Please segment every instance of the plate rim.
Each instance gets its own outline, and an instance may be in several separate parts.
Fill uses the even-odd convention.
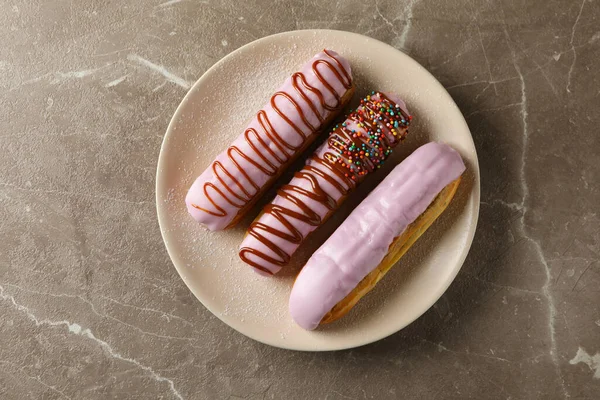
[[[408,54],[382,41],[359,33],[330,29],[305,29],[281,32],[256,39],[232,51],[220,59],[204,72],[193,84],[180,102],[170,120],[161,144],[157,162],[155,180],[155,197],[157,218],[162,239],[170,259],[178,274],[194,297],[213,315],[230,328],[243,335],[263,344],[288,350],[319,352],[344,350],[364,346],[381,340],[402,330],[424,315],[446,292],[462,268],[467,257],[470,252],[479,221],[481,188],[481,177],[477,151],[472,134],[462,112],[450,94],[431,72]],[[443,283],[439,295],[433,296],[431,303],[427,301],[423,311],[403,325],[380,334],[369,335],[365,338],[358,339],[352,343],[336,346],[317,345],[317,347],[300,347],[292,345],[288,346],[270,341],[252,334],[240,330],[226,321],[196,294],[182,269],[181,264],[175,251],[170,248],[169,241],[166,235],[166,207],[162,206],[159,196],[164,190],[166,184],[160,170],[165,167],[166,147],[175,130],[174,127],[183,111],[185,106],[202,82],[217,71],[221,65],[241,52],[245,51],[262,42],[295,34],[319,33],[326,34],[331,32],[337,34],[341,33],[359,38],[378,42],[393,51],[400,53],[423,70],[433,81],[437,85],[445,92],[460,115],[460,121],[468,133],[473,150],[473,166],[476,178],[470,196],[474,196],[474,214],[473,227],[466,240],[465,249],[458,262],[459,267],[454,270]]]

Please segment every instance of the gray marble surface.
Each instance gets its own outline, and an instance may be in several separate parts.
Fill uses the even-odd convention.
[[[366,1],[144,1],[36,0],[0,3],[0,345],[0,397],[4,399],[103,399],[107,398],[238,399],[373,399],[396,398],[451,399],[600,399],[600,189],[600,110],[600,0],[504,0],[488,2],[458,0]],[[473,247],[456,281],[431,310],[403,331],[377,343],[349,351],[320,354],[292,352],[268,347],[241,336],[215,318],[189,292],[172,266],[160,237],[154,205],[154,174],[159,148],[169,119],[190,85],[212,64],[242,44],[273,33],[304,28],[331,28],[367,34],[405,51],[431,71],[449,91],[465,115],[479,152],[482,180],[481,218]]]

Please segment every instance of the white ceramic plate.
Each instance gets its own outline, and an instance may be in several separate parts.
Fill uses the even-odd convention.
[[[300,350],[331,350],[355,347],[381,339],[402,329],[429,309],[448,287],[460,269],[471,245],[478,219],[480,190],[478,162],[472,137],[461,113],[447,92],[431,74],[407,55],[379,41],[353,33],[325,30],[309,30],[283,33],[257,40],[231,53],[216,64],[201,77],[185,97],[172,118],[163,142],[158,162],[156,196],[159,223],[168,252],[180,276],[195,295],[212,313],[236,330],[258,341],[278,347]],[[270,191],[243,222],[233,229],[215,233],[203,229],[187,213],[184,201],[187,190],[194,180],[229,143],[242,132],[254,113],[262,107],[285,78],[323,48],[334,49],[350,61],[357,88],[355,103],[370,90],[393,91],[405,99],[414,119],[407,140],[396,150],[384,169],[368,179],[325,226],[321,227],[300,250],[291,266],[272,278],[261,277],[239,259],[237,250],[247,227],[265,202],[274,195]],[[294,324],[288,313],[288,299],[295,273],[311,254],[394,165],[419,146],[433,140],[446,142],[458,150],[468,166],[457,195],[446,211],[387,275],[345,318],[312,332],[305,331]],[[277,184],[281,184],[289,179],[289,171]]]

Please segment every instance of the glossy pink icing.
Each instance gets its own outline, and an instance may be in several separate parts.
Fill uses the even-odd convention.
[[[271,177],[268,173],[258,168],[236,153],[235,161],[239,164],[238,168],[226,152],[234,146],[268,171],[271,168],[250,145],[243,132],[231,145],[228,149],[219,154],[213,163],[194,181],[185,199],[188,211],[195,220],[203,224],[210,230],[222,230],[232,221],[243,206],[253,199],[259,190],[254,189],[253,182],[260,190]],[[327,106],[331,108],[338,106],[336,97],[343,97],[350,83],[345,81],[345,76],[352,77],[349,62],[332,50],[325,50],[316,55],[299,70],[304,76],[307,83],[321,93]],[[262,108],[273,129],[286,143],[299,148],[305,140],[294,128],[292,124],[299,128],[306,137],[317,134],[303,120],[301,114],[291,102],[283,96],[278,96],[275,101],[276,106],[289,121],[285,120],[273,107],[270,101]],[[312,104],[308,103],[294,87],[291,75],[277,91],[286,93],[300,106],[302,113],[312,127],[320,128],[319,116],[326,120],[332,112],[322,105],[318,95],[299,85]],[[254,129],[260,134],[265,146],[271,149],[280,159],[286,161],[296,152],[284,146],[282,151],[262,129],[258,112],[245,130]],[[254,138],[253,143],[278,171],[282,164]],[[228,185],[224,185],[215,175],[213,167],[217,161],[232,175],[223,174]],[[323,62],[316,63],[316,69],[321,76],[331,87],[335,93],[328,89],[313,70],[313,64],[318,60],[324,60],[336,69],[338,75]],[[234,182],[239,182],[247,192],[246,194]],[[198,208],[209,210],[219,215],[214,215]],[[205,194],[206,187],[212,201]],[[340,69],[339,62],[344,70]],[[319,115],[315,114],[314,108]]]
[[[276,254],[260,240],[252,235],[247,235],[241,244],[240,250],[247,248],[255,249],[264,254],[277,258]],[[300,245],[284,238],[265,232],[261,232],[266,238],[288,254],[292,255]],[[319,176],[314,176],[321,188],[338,203],[343,194],[340,190]],[[323,220],[329,211],[322,203],[302,195],[302,201]],[[304,239],[318,227],[294,218],[286,218],[291,225],[300,232]],[[264,213],[258,220],[258,222],[285,232],[290,232],[275,216],[269,213]],[[253,254],[246,254],[247,257],[269,271],[274,274],[280,271],[282,267],[270,261]],[[278,194],[271,204],[280,205],[298,213],[303,213],[297,204]],[[289,184],[312,192],[311,183],[306,179],[299,177],[294,177]],[[324,167],[309,159],[307,163],[321,170],[329,176],[334,177],[345,190],[349,189],[348,184],[339,179]],[[387,98],[400,106],[404,114],[409,115],[405,102],[393,93],[383,93]],[[313,154],[322,159],[324,153],[332,151],[330,146],[326,140]],[[366,135],[365,128],[358,127],[354,121],[347,119],[345,122],[350,130],[355,130]],[[380,126],[391,139],[394,146],[398,143],[385,126]],[[375,101],[381,100],[380,95],[376,94],[370,97]],[[264,272],[255,269],[260,275],[268,275]]]
[[[315,329],[326,314],[355,288],[361,280],[378,266],[385,256],[394,238],[398,236],[423,213],[443,188],[459,177],[465,171],[465,166],[458,152],[445,144],[433,142],[420,147],[393,170],[377,187],[348,217],[324,244],[311,257],[298,276],[292,290],[289,303],[289,310],[294,321],[303,328],[309,330]]]

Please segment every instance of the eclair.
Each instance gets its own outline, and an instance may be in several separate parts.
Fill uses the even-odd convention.
[[[252,120],[242,134],[224,151],[209,166],[191,185],[185,200],[188,211],[194,219],[211,230],[221,230],[235,225],[274,181],[316,138],[350,101],[354,91],[354,86],[351,69],[348,61],[332,50],[324,50],[317,54],[297,72],[290,76]]]
[[[335,126],[327,139],[313,154],[302,169],[296,173],[291,181],[279,189],[275,198],[250,226],[240,248],[239,255],[244,262],[255,268],[257,272],[267,275],[274,274],[289,263],[292,255],[309,234],[319,227],[331,215],[365,178],[380,168],[395,147],[404,140],[412,117],[409,113],[405,103],[394,94],[373,92],[362,100],[356,110],[350,113],[344,122]]]
[[[458,152],[445,144],[432,142],[420,147],[394,169],[347,218],[319,249],[313,254],[299,274],[292,289],[289,304],[289,311],[294,321],[304,329],[313,330],[320,324],[332,322],[344,316],[373,287],[448,206],[458,188],[465,166]]]

